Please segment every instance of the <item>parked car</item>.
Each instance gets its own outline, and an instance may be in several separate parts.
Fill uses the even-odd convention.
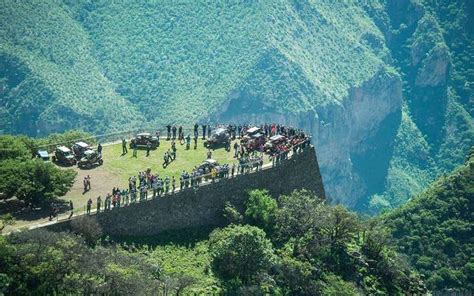
[[[216,148],[222,146],[229,146],[230,140],[231,142],[231,138],[230,134],[227,129],[223,128],[216,128],[218,129],[212,131],[210,136],[208,140],[204,142],[204,146],[211,149]]]
[[[137,145],[137,148],[141,148],[146,147],[149,141],[151,145],[151,149],[156,149],[159,145],[159,140],[157,136],[154,136],[149,133],[141,133],[136,135],[137,136],[131,139],[129,146],[132,150],[134,145]]]
[[[72,150],[75,156],[78,160],[83,157],[84,152],[92,148],[91,147],[89,144],[88,144],[82,141],[78,142],[77,142],[72,146]]]
[[[58,146],[55,151],[54,155],[52,158],[53,162],[63,165],[75,165],[77,162],[71,150],[68,148],[64,146]]]
[[[242,145],[249,151],[253,151],[259,149],[260,147],[261,146],[265,144],[265,136],[262,131],[259,127],[251,127],[246,131],[241,139],[241,145]]]
[[[50,157],[48,152],[45,150],[38,150],[37,153],[37,158],[41,159],[46,162],[49,161],[50,161]]]
[[[83,153],[83,157],[79,160],[78,165],[81,168],[90,168],[95,165],[102,165],[103,161],[102,157],[98,152],[91,149],[88,150],[87,150]]]

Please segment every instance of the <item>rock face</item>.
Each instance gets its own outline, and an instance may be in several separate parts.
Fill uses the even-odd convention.
[[[366,181],[356,170],[352,156],[355,155],[359,158],[368,153],[374,153],[374,149],[366,140],[375,137],[383,125],[384,121],[391,116],[396,117],[401,117],[402,89],[400,77],[382,70],[371,79],[360,86],[351,89],[347,98],[341,103],[327,104],[323,106],[316,106],[315,110],[296,114],[286,113],[279,113],[266,106],[266,111],[262,113],[259,108],[253,112],[246,107],[246,97],[240,97],[236,91],[233,97],[223,104],[217,113],[212,115],[212,120],[218,122],[246,122],[253,123],[266,122],[270,123],[275,122],[292,126],[297,126],[311,133],[320,161],[321,169],[328,198],[335,202],[341,202],[350,206],[356,206],[358,198],[368,194]],[[244,109],[240,114],[235,114],[234,109]],[[263,106],[266,102],[260,102]]]

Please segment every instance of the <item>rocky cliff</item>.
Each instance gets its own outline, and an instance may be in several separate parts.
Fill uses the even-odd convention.
[[[195,121],[231,122],[278,122],[300,127],[311,132],[318,152],[328,196],[335,202],[342,202],[358,210],[376,212],[383,208],[399,205],[426,186],[432,179],[460,163],[474,139],[473,110],[473,26],[472,5],[467,0],[433,1],[389,0],[367,1],[261,1],[222,3],[154,3],[96,2],[63,0],[39,2],[3,1],[0,15],[0,131],[36,135],[78,127],[99,133],[136,127],[151,128],[171,122],[185,124]]]

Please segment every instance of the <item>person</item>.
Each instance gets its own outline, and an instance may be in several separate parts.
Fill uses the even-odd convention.
[[[179,126],[178,129],[178,138],[180,141],[183,137],[184,139],[183,130],[182,126]]]
[[[107,209],[110,210],[111,210],[112,198],[112,194],[111,196],[109,192],[108,194]]]
[[[100,156],[102,156],[102,146],[99,142],[98,146],[97,151]]]
[[[161,146],[160,145],[160,132],[158,129],[156,132],[157,143],[157,147]]]
[[[83,181],[83,185],[84,191],[83,189],[83,194],[87,192],[88,185],[87,184],[87,177],[84,177]]]
[[[70,200],[69,203],[69,207],[71,212],[70,213],[69,219],[71,219],[72,215],[73,217],[73,212],[74,208],[72,200]]]
[[[166,168],[168,164],[168,152],[165,152],[164,157],[163,155],[163,159],[164,161],[162,165],[164,169],[165,168]]]
[[[168,194],[169,192],[170,180],[168,176],[167,175],[164,182],[165,184],[165,194]]]
[[[161,196],[163,192],[163,182],[161,178],[158,178],[157,180],[158,196],[158,197],[162,197]]]
[[[151,148],[151,142],[149,141],[147,141],[146,152],[146,157],[149,157],[150,152]]]
[[[212,157],[212,152],[209,148],[207,154],[207,159],[211,159]]]
[[[196,135],[194,138],[194,150],[198,149],[197,148],[198,137]]]
[[[176,144],[173,140],[171,147],[172,151],[171,157],[172,155],[172,160],[175,160],[176,158],[176,153],[177,155],[176,151],[177,152]]]
[[[206,125],[202,125],[202,139],[205,140],[206,136],[206,132],[207,126]]]
[[[176,126],[173,125],[172,128],[172,135],[173,135],[172,139],[175,140],[176,138],[176,133],[177,129]]]
[[[124,137],[122,140],[122,155],[124,155],[128,153],[127,147],[127,143]]]
[[[130,197],[128,189],[125,189],[125,196],[124,194],[125,198],[125,205],[127,205],[127,207],[130,203]]]
[[[92,204],[92,200],[90,197],[89,200],[87,202],[86,211],[87,209],[87,213],[89,216],[91,209]]]
[[[167,129],[167,140],[170,140],[171,134],[171,125],[168,124],[166,127]]]
[[[173,195],[175,193],[176,185],[176,181],[174,176],[172,176],[171,184],[172,186],[172,191]]]
[[[236,141],[234,144],[234,158],[237,158],[238,157],[239,149],[239,145]]]
[[[214,166],[211,170],[211,175],[212,181],[214,184],[217,174],[217,170]]]
[[[97,199],[97,213],[100,213],[101,207],[101,202],[102,204],[101,197],[102,196],[98,196]]]
[[[189,150],[190,148],[190,143],[191,139],[189,133],[186,138],[186,150]]]
[[[87,186],[88,190],[91,190],[91,179],[90,175],[87,175]]]
[[[133,150],[133,157],[135,157],[136,159],[137,155],[137,144],[134,142],[132,142]]]
[[[234,177],[235,169],[235,164],[236,163],[232,164],[231,171],[231,176]]]
[[[199,126],[198,123],[195,123],[194,128],[194,133],[195,137],[198,137],[198,130]]]
[[[182,191],[184,186],[184,179],[185,171],[183,170],[180,177],[180,191]]]

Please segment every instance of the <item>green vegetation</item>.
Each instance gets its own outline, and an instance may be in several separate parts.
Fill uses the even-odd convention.
[[[473,225],[474,173],[474,149],[464,165],[448,176],[444,176],[434,183],[425,191],[400,208],[388,213],[380,218],[391,231],[395,240],[395,244],[400,252],[407,254],[412,265],[425,276],[427,286],[431,289],[436,290],[451,288],[473,289],[474,276],[472,254],[474,250],[473,235]]]
[[[22,201],[27,205],[42,206],[48,205],[59,197],[64,196],[69,190],[73,183],[77,173],[71,170],[61,170],[50,163],[46,163],[41,160],[31,160],[19,162],[15,160],[8,160],[0,162],[0,185],[1,199],[7,199],[16,198]]]
[[[266,1],[230,3],[177,3],[171,2],[131,3],[76,1],[64,0],[39,2],[3,1],[0,12],[0,73],[0,132],[5,133],[22,133],[37,136],[78,128],[100,134],[115,131],[142,128],[154,129],[168,123],[186,123],[219,117],[224,110],[230,116],[265,112],[296,116],[318,113],[318,119],[310,125],[330,122],[332,111],[325,112],[323,106],[344,104],[350,92],[375,77],[400,77],[403,82],[403,119],[382,129],[399,131],[382,140],[386,145],[376,145],[382,160],[375,173],[380,179],[373,182],[370,176],[361,176],[368,196],[358,196],[357,210],[373,213],[402,204],[412,195],[418,193],[435,178],[455,168],[473,143],[474,130],[470,100],[473,94],[472,15],[468,0],[431,1],[408,1],[406,5],[398,5],[393,0],[336,2],[332,1]],[[419,156],[403,149],[412,140],[423,149]],[[359,161],[362,165],[373,160],[367,151]],[[339,185],[328,184],[328,189]]]
[[[243,295],[269,293],[279,295],[339,295],[343,294],[356,295],[362,293],[374,295],[397,294],[414,294],[426,292],[423,284],[416,272],[410,269],[389,243],[388,233],[382,224],[363,221],[341,206],[329,206],[309,192],[303,190],[278,198],[276,209],[272,210],[274,218],[274,229],[268,233],[254,225],[232,225],[199,235],[193,230],[186,230],[169,233],[146,239],[128,238],[119,243],[99,239],[95,234],[100,233],[100,226],[94,226],[93,219],[84,219],[72,228],[81,235],[40,231],[19,233],[0,238],[0,266],[1,290],[7,294],[101,293],[107,291],[119,294],[180,293],[192,293],[201,294],[218,293]],[[268,211],[267,203],[261,203],[268,197],[263,189],[248,194],[253,213],[264,213]]]
[[[357,295],[361,292],[374,295],[405,293],[423,293],[424,287],[418,276],[408,268],[401,258],[388,243],[388,236],[382,225],[361,221],[358,217],[341,206],[329,206],[309,192],[302,190],[287,196],[280,196],[277,208],[274,212],[274,230],[266,233],[255,226],[245,225],[241,226],[231,225],[212,233],[209,240],[212,266],[214,273],[222,280],[222,287],[226,293],[248,294],[271,293],[279,295],[319,295],[324,293],[335,295],[342,293]],[[248,205],[252,205],[252,212],[268,212],[267,204],[254,201],[267,199],[265,191],[258,190],[250,193]],[[255,264],[249,267],[250,261]]]
[[[75,1],[63,0],[38,3],[8,1],[1,4],[0,16],[0,62],[1,116],[0,129],[9,132],[43,135],[76,127],[101,133],[140,126],[150,126],[171,122],[187,122],[206,118],[229,98],[240,92],[246,99],[267,98],[267,107],[286,112],[312,111],[316,104],[343,99],[350,87],[361,84],[381,68],[388,52],[381,41],[383,37],[376,27],[355,3],[334,4],[331,0],[311,3],[288,2],[190,3],[157,2],[132,4],[126,3]],[[375,51],[366,42],[367,35],[381,45]]]
[[[15,198],[25,204],[25,206],[46,206],[59,197],[64,196],[72,186],[77,172],[70,170],[62,170],[50,163],[44,162],[38,159],[32,159],[34,148],[37,145],[35,141],[26,137],[0,136],[1,155],[0,162],[0,199],[5,200]]]

